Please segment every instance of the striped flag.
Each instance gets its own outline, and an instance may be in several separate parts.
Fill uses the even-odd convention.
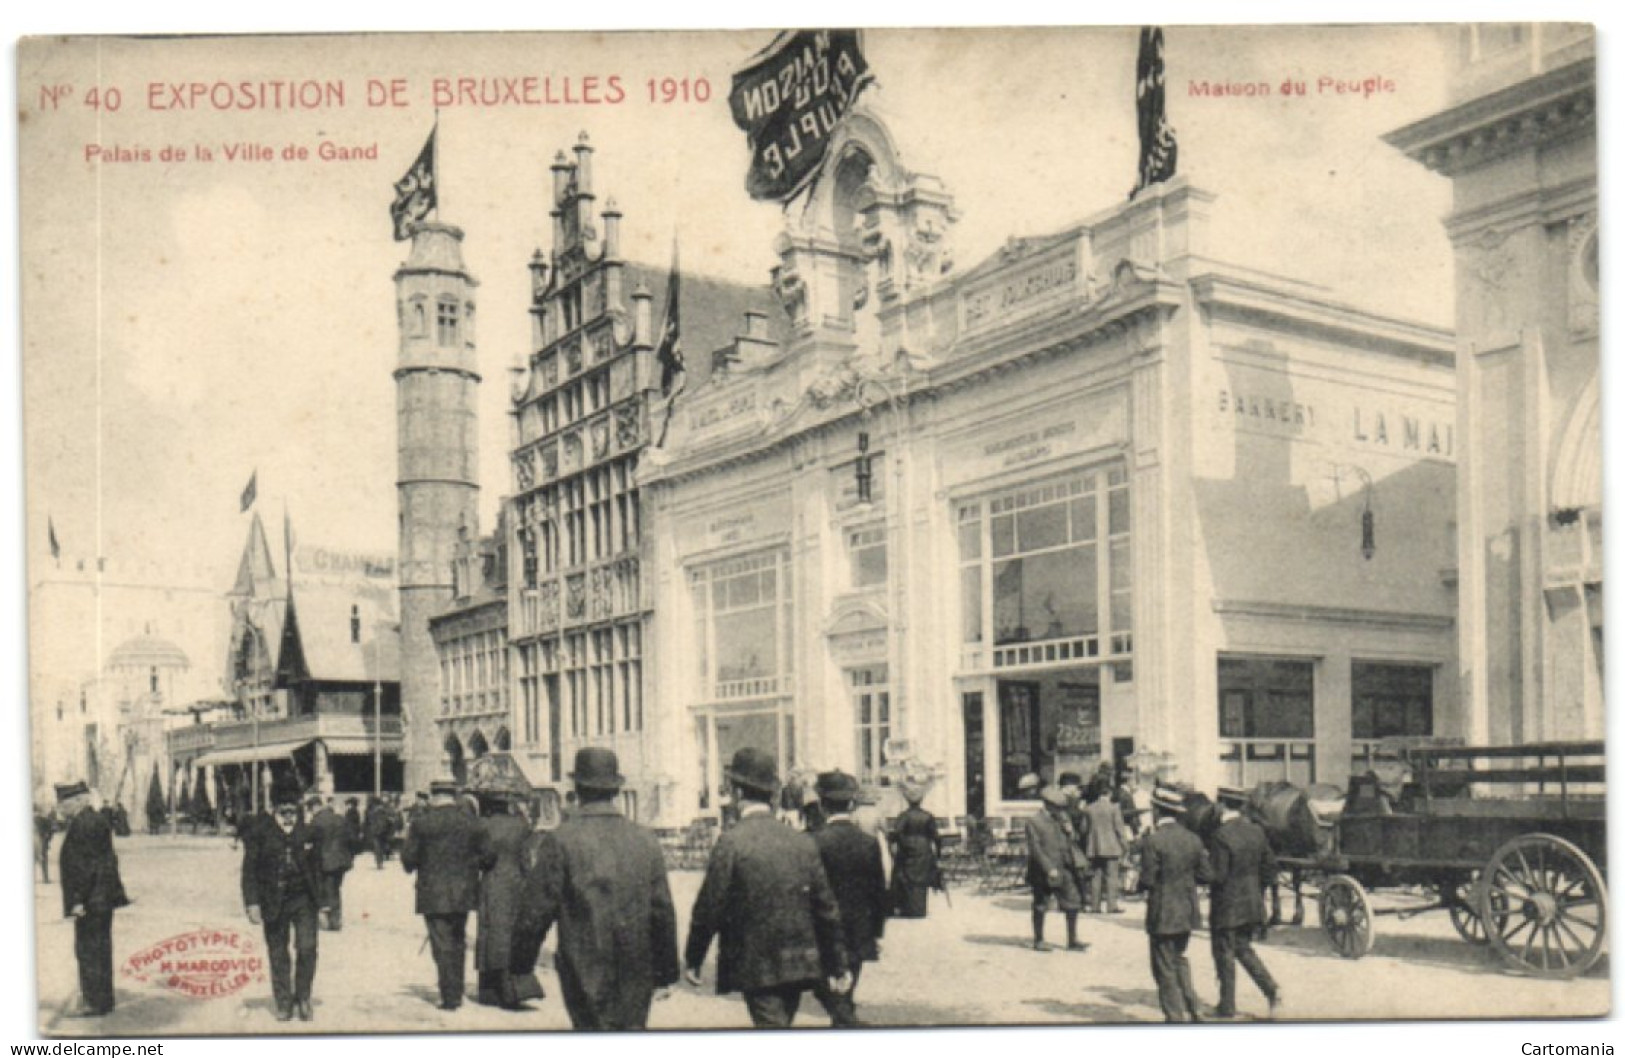
[[[1130,195],[1130,199],[1152,184],[1170,180],[1176,174],[1178,151],[1174,130],[1167,120],[1163,31],[1159,27],[1144,27],[1141,31],[1136,78],[1136,101],[1140,148],[1137,184]]]

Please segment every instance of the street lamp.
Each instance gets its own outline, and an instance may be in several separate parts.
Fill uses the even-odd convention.
[[[1350,464],[1334,464],[1332,470],[1334,481],[1340,483],[1341,475],[1346,472],[1355,476],[1362,482],[1364,489],[1364,505],[1361,515],[1361,534],[1360,553],[1365,560],[1370,561],[1376,552],[1373,503],[1374,489],[1373,481],[1369,473],[1361,466]]]
[[[888,575],[888,613],[893,632],[888,652],[888,682],[891,688],[893,716],[898,728],[906,736],[906,726],[903,722],[906,680],[904,670],[906,662],[904,638],[907,624],[903,610],[909,576],[908,519],[904,472],[903,418],[905,403],[882,377],[869,374],[858,374],[850,396],[859,407],[863,427],[867,426],[874,406],[879,403],[868,392],[875,389],[891,411],[891,461],[893,468],[892,503],[897,510],[888,513],[887,522],[896,526],[898,570],[895,578]],[[858,456],[854,467],[858,504],[866,506],[872,503],[873,471],[869,432],[861,427],[858,433]],[[905,396],[907,382],[904,377]]]

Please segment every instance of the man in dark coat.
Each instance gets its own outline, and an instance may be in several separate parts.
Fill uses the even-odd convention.
[[[407,873],[417,872],[415,912],[424,917],[436,966],[441,1010],[454,1011],[462,1005],[467,958],[466,931],[468,913],[479,905],[479,873],[495,863],[486,830],[458,804],[456,782],[437,781],[431,785],[430,807],[418,813],[408,832],[401,859]]]
[[[679,980],[676,921],[663,855],[654,835],[621,815],[614,800],[623,782],[616,755],[608,749],[589,747],[578,750],[571,778],[578,796],[578,806],[554,832],[541,838],[531,882],[528,915],[544,938],[555,922],[560,928],[555,962],[566,1008],[575,1029],[617,1031],[646,1028],[651,1003]]]
[[[720,934],[717,992],[741,992],[755,1027],[790,1027],[803,993],[824,977],[837,994],[850,989],[850,975],[839,913],[814,840],[775,819],[771,808],[778,783],[776,759],[764,751],[749,747],[738,750],[725,774],[739,808],[739,823],[723,832],[711,853],[706,875],[693,909],[685,955],[684,978],[697,987],[710,942]]]
[[[1191,932],[1202,925],[1196,884],[1212,880],[1210,861],[1201,841],[1176,819],[1181,806],[1157,799],[1158,823],[1142,838],[1140,888],[1148,893],[1145,922],[1150,944],[1151,967],[1166,1021],[1178,1022],[1202,1020],[1186,954]]]
[[[1222,1018],[1235,1018],[1236,963],[1238,959],[1267,999],[1271,1016],[1278,1010],[1282,992],[1253,948],[1253,936],[1264,922],[1263,890],[1274,880],[1277,868],[1264,831],[1257,823],[1229,809],[1223,809],[1211,849],[1213,879],[1210,894],[1210,925],[1212,949],[1220,990],[1220,1001],[1213,1015]]]
[[[343,817],[346,829],[346,834],[352,856],[352,867],[354,854],[359,853],[367,847],[362,817],[358,805],[358,799],[354,797],[348,797],[345,802],[346,807]]]
[[[119,873],[111,828],[103,814],[92,807],[89,791],[83,781],[56,785],[57,810],[67,821],[59,855],[59,876],[65,917],[74,919],[75,953],[78,964],[82,1005],[72,1014],[77,1017],[98,1017],[111,1012],[114,1008],[112,928],[114,910],[129,904]]]
[[[1082,905],[1077,883],[1077,857],[1079,852],[1068,812],[1070,798],[1058,787],[1044,788],[1040,796],[1046,808],[1042,811],[1026,818],[1024,826],[1028,859],[1027,880],[1032,892],[1032,916],[1033,950],[1046,953],[1053,948],[1044,939],[1044,922],[1052,895],[1065,918],[1068,950],[1084,950],[1077,936],[1077,917]]]
[[[325,800],[318,795],[312,795],[307,801],[306,809],[313,813],[309,822],[319,840],[323,886],[322,905],[325,913],[321,916],[323,928],[333,931],[342,930],[342,886],[345,876],[353,865],[354,853],[346,820],[336,812],[331,797]]]
[[[313,1020],[311,997],[318,956],[318,923],[325,891],[321,867],[320,835],[300,817],[298,784],[285,776],[272,785],[273,811],[245,818],[240,828],[244,851],[241,873],[241,889],[248,921],[263,925],[277,1020],[287,1021],[296,1014],[303,1021]],[[290,939],[293,945],[293,958],[289,953]]]
[[[1074,845],[1075,874],[1076,886],[1083,909],[1089,910],[1093,907],[1090,866],[1086,850],[1089,823],[1086,812],[1087,802],[1085,785],[1081,776],[1074,772],[1064,772],[1058,776],[1055,785],[1068,796],[1067,817],[1071,825]]]
[[[855,991],[864,961],[876,961],[890,903],[879,841],[856,826],[851,818],[860,786],[854,777],[838,771],[820,774],[815,785],[824,824],[813,836],[839,909],[852,987],[844,994],[834,992],[821,980],[813,991],[837,1027],[854,1027],[860,1025],[855,1006]]]
[[[516,811],[516,797],[507,791],[486,790],[477,795],[481,806],[480,825],[485,831],[494,862],[481,876],[474,961],[477,972],[477,1002],[513,1010],[522,1010],[519,979],[534,972],[534,963],[523,969],[515,968],[516,927],[522,908],[525,885],[525,845],[532,829],[524,816]]]

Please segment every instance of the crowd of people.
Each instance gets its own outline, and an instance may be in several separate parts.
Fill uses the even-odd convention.
[[[477,1002],[517,1010],[544,994],[535,971],[543,944],[556,927],[555,962],[564,1005],[577,1029],[644,1028],[653,1004],[682,979],[697,988],[714,945],[718,993],[738,993],[757,1027],[789,1027],[809,991],[837,1026],[860,1025],[855,991],[865,964],[878,960],[887,919],[926,917],[931,889],[943,889],[938,821],[921,806],[927,788],[907,780],[899,788],[909,807],[887,826],[860,804],[858,781],[835,770],[794,791],[800,811],[788,813],[773,755],[746,747],[725,768],[729,820],[712,848],[681,949],[664,854],[654,834],[623,816],[617,798],[624,782],[614,752],[591,747],[578,752],[563,822],[553,831],[538,828],[532,801],[513,788],[463,789],[451,781],[436,782],[403,810],[395,796],[344,800],[304,792],[290,776],[277,779],[270,792],[271,810],[239,819],[242,900],[248,920],[263,928],[276,1018],[312,1020],[319,934],[343,930],[343,883],[357,856],[370,851],[379,870],[396,854],[415,882],[414,913],[423,917],[442,1009],[455,1012],[465,999],[470,914],[475,915],[474,960]],[[1262,828],[1234,811],[1208,815],[1212,823],[1180,825],[1186,804],[1153,798],[1154,824],[1140,833],[1141,809],[1108,764],[1089,780],[1064,772],[1051,787],[1030,776],[1043,809],[1024,821],[1034,951],[1049,952],[1044,922],[1052,906],[1065,917],[1067,949],[1086,950],[1078,935],[1079,913],[1121,913],[1122,862],[1132,854],[1140,866],[1134,888],[1145,893],[1151,970],[1163,1012],[1170,1022],[1236,1017],[1236,962],[1250,974],[1274,1014],[1282,993],[1251,944],[1264,922],[1262,893],[1276,869]],[[65,916],[74,917],[84,1017],[112,1010],[112,912],[127,903],[112,842],[114,825],[81,784],[58,786],[58,815],[67,822],[60,859]],[[1216,1007],[1202,1007],[1192,985],[1186,947],[1202,920],[1199,885],[1209,886],[1212,951],[1221,993]]]

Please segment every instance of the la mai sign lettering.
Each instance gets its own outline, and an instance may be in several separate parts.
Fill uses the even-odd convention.
[[[1348,432],[1344,438],[1360,444],[1451,459],[1454,454],[1454,427],[1452,423],[1356,405],[1348,409]],[[1217,411],[1251,428],[1272,428],[1298,434],[1315,429],[1318,421],[1315,405],[1309,403],[1220,389],[1217,394]]]

